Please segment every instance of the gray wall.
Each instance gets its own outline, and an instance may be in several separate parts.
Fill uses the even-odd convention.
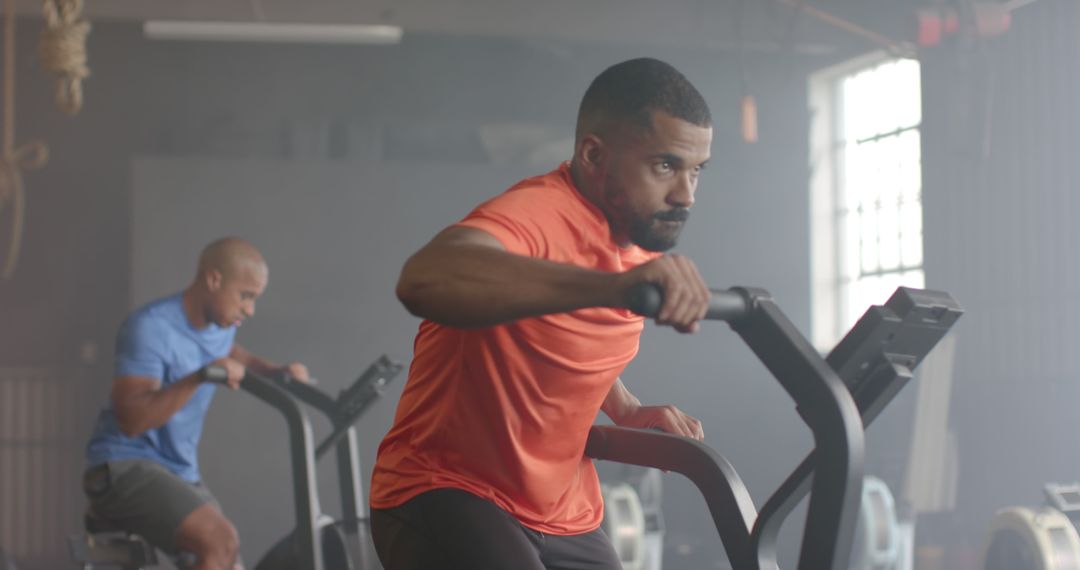
[[[697,206],[682,247],[716,286],[751,284],[767,286],[799,327],[808,329],[806,71],[829,62],[760,55],[746,62],[760,109],[761,143],[751,147],[738,140],[739,65],[730,54],[502,41],[470,41],[416,36],[393,48],[331,48],[161,43],[144,42],[133,26],[98,24],[90,41],[94,75],[87,85],[86,110],[72,122],[50,108],[49,84],[28,54],[21,58],[20,132],[46,135],[55,153],[47,169],[27,175],[30,197],[25,260],[14,281],[0,284],[0,362],[13,365],[75,362],[91,380],[72,385],[84,426],[108,391],[112,335],[125,312],[136,303],[186,285],[198,247],[221,233],[247,234],[265,249],[271,265],[271,284],[257,315],[240,333],[241,342],[272,357],[305,359],[329,387],[339,387],[381,352],[407,361],[416,322],[395,303],[391,285],[405,256],[481,198],[497,193],[514,180],[552,168],[549,158],[571,132],[576,103],[591,77],[614,61],[648,53],[672,61],[697,83],[713,107],[716,130],[713,164],[703,179]],[[640,356],[626,373],[628,385],[646,401],[676,403],[704,421],[708,439],[734,461],[760,503],[811,445],[785,395],[726,326],[711,326],[692,338],[648,328]],[[278,419],[241,394],[221,394],[212,410],[201,455],[207,478],[236,519],[250,561],[289,525],[283,431]],[[668,552],[671,567],[713,568],[722,554],[699,496],[679,477],[666,478],[670,543],[686,547]],[[363,461],[369,469],[377,440],[388,426],[400,385],[361,424]],[[518,124],[534,152],[510,152],[485,145],[486,128]],[[85,434],[75,433],[61,452],[76,457]],[[85,344],[98,347],[99,358],[79,358]],[[79,505],[70,505],[69,526],[75,532]],[[52,567],[48,561],[27,560],[27,567]],[[28,38],[21,53],[33,54]]]
[[[950,45],[926,54],[923,67],[925,236],[928,286],[950,291],[968,312],[959,325],[951,422],[958,438],[959,482],[956,511],[943,521],[935,540],[957,546],[958,558],[968,558],[979,549],[994,510],[1011,505],[1039,505],[1043,482],[1075,482],[1080,472],[1080,456],[1076,444],[1078,396],[1080,265],[1076,220],[1080,212],[1080,135],[1080,116],[1075,105],[1080,98],[1080,78],[1072,71],[1080,55],[1080,5],[1069,0],[1045,0],[1015,12],[1012,30],[1005,37],[974,45]]]

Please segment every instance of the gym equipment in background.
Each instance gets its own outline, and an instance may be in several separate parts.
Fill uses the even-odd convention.
[[[604,517],[602,526],[620,559],[624,570],[662,570],[664,527],[662,509],[662,482],[659,470],[623,465],[620,473],[603,476],[601,485],[604,504]]]
[[[296,528],[276,544],[253,566],[254,570],[374,570],[380,567],[371,544],[368,511],[362,492],[357,434],[353,423],[382,395],[387,385],[404,367],[384,355],[375,362],[349,387],[333,399],[312,385],[286,377],[266,377],[249,371],[241,385],[243,389],[282,413],[288,423]],[[316,461],[332,448],[336,451],[342,520],[334,520],[321,511],[316,473]],[[315,448],[309,418],[299,402],[303,402],[326,416],[333,430]]]
[[[865,476],[863,483],[863,490],[856,525],[850,562],[850,570],[912,570],[913,552],[913,525],[899,521],[895,500],[888,486],[879,478],[872,476]]]
[[[386,387],[403,367],[383,355],[377,360],[351,385],[333,398],[311,385],[285,376],[271,377],[260,375],[249,370],[240,387],[282,413],[288,423],[297,528],[277,543],[253,568],[259,570],[378,570],[380,566],[370,546],[367,511],[362,495],[355,423],[383,393]],[[88,514],[84,523],[88,533],[69,537],[69,546],[72,559],[81,564],[84,570],[140,570],[157,566],[160,562],[155,549],[140,536],[122,531]],[[342,520],[334,520],[322,513],[318,496],[315,461],[331,449],[336,451],[342,511]],[[323,413],[330,420],[331,431],[315,448],[310,420],[299,402],[303,402]],[[185,568],[193,562],[188,553],[172,559],[176,567]]]
[[[1077,530],[1077,521],[1080,516],[1080,483],[1064,484],[1049,483],[1044,486],[1046,504],[1040,508],[1012,507],[997,511],[991,523],[982,554],[981,567],[987,570],[1080,570],[1080,535]]]

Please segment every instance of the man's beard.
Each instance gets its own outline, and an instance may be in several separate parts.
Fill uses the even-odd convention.
[[[656,252],[662,252],[670,250],[676,245],[683,226],[689,215],[689,210],[685,208],[675,208],[659,212],[648,218],[636,218],[632,220],[629,229],[630,238],[633,243],[646,250]],[[682,222],[677,225],[670,225],[662,222]]]

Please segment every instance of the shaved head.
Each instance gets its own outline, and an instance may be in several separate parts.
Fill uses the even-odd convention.
[[[219,271],[225,279],[231,279],[250,271],[265,276],[268,270],[266,263],[258,249],[248,241],[235,237],[227,237],[212,242],[203,249],[199,257],[198,270],[200,274],[210,271]]]
[[[193,327],[201,328],[213,323],[221,327],[239,326],[242,322],[254,315],[256,301],[262,294],[268,284],[268,267],[262,255],[254,245],[243,239],[235,237],[225,237],[208,244],[199,255],[197,273],[192,283],[184,292],[185,310]]]

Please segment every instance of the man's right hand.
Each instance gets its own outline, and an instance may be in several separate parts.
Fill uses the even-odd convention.
[[[698,322],[705,317],[711,298],[711,294],[695,265],[688,257],[676,254],[669,254],[648,262],[620,275],[620,289],[625,300],[634,285],[643,282],[652,283],[660,287],[663,295],[663,303],[655,319],[658,324],[671,326],[681,333],[697,332]]]
[[[226,385],[233,390],[237,390],[246,374],[246,367],[237,360],[228,357],[224,357],[211,362],[210,365],[223,367],[227,372]]]

